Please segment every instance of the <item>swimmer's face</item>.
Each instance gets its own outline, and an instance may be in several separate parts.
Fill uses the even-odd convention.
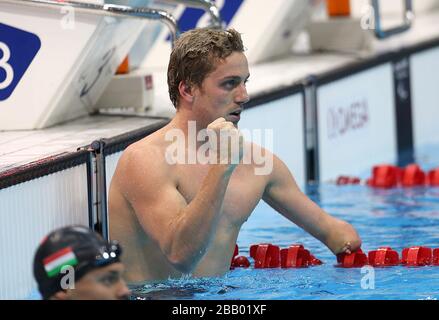
[[[240,119],[240,113],[243,108],[243,104],[249,101],[249,97],[247,93],[246,83],[250,75],[247,60],[244,54],[240,52],[234,52],[222,61],[218,63],[216,69],[205,78],[200,87],[194,88],[193,95],[193,110],[196,119],[200,127],[205,127],[219,117],[223,117],[228,121],[232,121],[236,127]]]
[[[59,292],[55,294],[55,298],[59,299],[80,300],[109,300],[128,299],[130,292],[122,276],[125,269],[122,263],[118,262],[104,267],[92,270],[85,275],[78,281],[75,282],[75,288],[68,289],[64,292]]]

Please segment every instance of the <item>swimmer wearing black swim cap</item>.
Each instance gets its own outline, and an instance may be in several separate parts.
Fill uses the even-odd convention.
[[[124,267],[119,258],[122,252],[120,245],[116,242],[107,242],[101,236],[84,226],[69,226],[52,231],[42,242],[37,249],[34,258],[34,276],[43,299],[70,300],[96,300],[127,299],[130,293],[122,276]]]

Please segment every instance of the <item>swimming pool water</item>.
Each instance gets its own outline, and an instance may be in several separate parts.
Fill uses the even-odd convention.
[[[318,266],[300,269],[253,269],[253,265],[248,269],[239,268],[229,271],[224,277],[192,279],[188,278],[174,279],[158,283],[147,283],[142,286],[133,287],[134,299],[222,299],[267,299],[327,299],[331,300],[350,299],[439,299],[439,266],[431,266],[411,268],[401,266],[373,269],[374,277],[369,273],[363,273],[361,268],[347,269],[335,267],[336,257],[320,242],[287,220],[261,201],[242,229],[237,242],[240,249],[240,254],[249,257],[249,248],[251,244],[270,243],[283,247],[296,243],[301,243],[325,264]],[[326,211],[336,217],[346,220],[356,228],[363,241],[362,249],[366,253],[381,246],[390,246],[400,254],[403,248],[417,245],[439,249],[439,188],[399,188],[387,190],[370,188],[366,186],[338,186],[331,184],[322,184],[318,186],[308,186],[306,193]],[[425,169],[431,169],[431,164],[420,165]]]
[[[323,261],[324,265],[301,269],[253,269],[253,265],[248,269],[238,268],[229,272],[224,277],[193,279],[175,279],[134,288],[135,296],[140,299],[334,299],[439,299],[439,267],[432,266],[411,268],[401,266],[385,268],[374,268],[374,289],[362,289],[362,279],[369,273],[361,273],[361,269],[346,269],[334,267],[337,259],[323,244],[278,214],[262,201],[243,228],[238,239],[241,255],[249,256],[249,248],[251,244],[267,242],[284,247],[294,243],[301,243],[317,257]],[[435,248],[439,248],[439,188],[425,188],[382,190],[374,190],[364,186],[346,186],[323,185],[309,189],[308,195],[326,211],[353,224],[361,236],[363,243],[362,247],[365,252],[376,249],[381,246],[390,246],[400,254],[404,247],[419,245]],[[370,281],[365,278],[363,283],[371,285]]]

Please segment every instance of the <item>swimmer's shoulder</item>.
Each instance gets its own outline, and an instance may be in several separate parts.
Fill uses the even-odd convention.
[[[251,158],[253,166],[255,164],[254,161],[254,156],[258,156],[271,157],[276,157],[274,153],[273,153],[268,149],[258,144],[251,141],[245,141],[244,144],[245,149],[251,151],[252,158]]]
[[[162,163],[163,163],[163,147],[153,141],[143,139],[139,141],[132,144],[126,148],[121,157],[119,161],[122,166],[127,166],[131,168],[134,166],[137,167],[147,167],[152,166],[156,167]]]
[[[164,152],[165,146],[160,142],[160,138],[152,134],[128,146],[122,154],[118,162],[115,175],[117,180],[125,183],[130,181],[133,182],[146,177],[153,179],[155,178],[164,179],[169,172],[168,166],[165,160]]]

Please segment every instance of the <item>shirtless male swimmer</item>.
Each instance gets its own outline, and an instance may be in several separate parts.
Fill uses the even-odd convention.
[[[121,156],[111,183],[109,197],[110,231],[111,238],[118,239],[127,251],[123,260],[127,268],[127,280],[131,282],[172,278],[187,274],[197,277],[222,275],[228,271],[239,231],[261,198],[281,214],[322,242],[335,254],[357,250],[362,245],[356,230],[348,223],[330,216],[300,191],[292,175],[284,163],[269,151],[249,142],[244,142],[238,130],[238,124],[243,106],[249,99],[246,89],[246,83],[249,77],[249,70],[240,34],[234,30],[195,29],[184,33],[176,42],[170,58],[168,69],[168,83],[170,97],[177,111],[171,122],[159,130],[128,147]],[[187,138],[189,137],[188,123],[196,124],[196,132],[208,129],[218,135],[225,132],[231,136],[229,143],[239,147],[238,160],[242,160],[244,148],[258,148],[266,156],[272,156],[272,170],[267,174],[255,174],[256,163],[238,163],[223,151],[231,150],[229,145],[215,144],[218,148],[214,154],[216,162],[170,163],[166,154],[173,141],[166,138],[167,131],[178,130]],[[196,142],[194,148],[200,148],[202,143]]]

